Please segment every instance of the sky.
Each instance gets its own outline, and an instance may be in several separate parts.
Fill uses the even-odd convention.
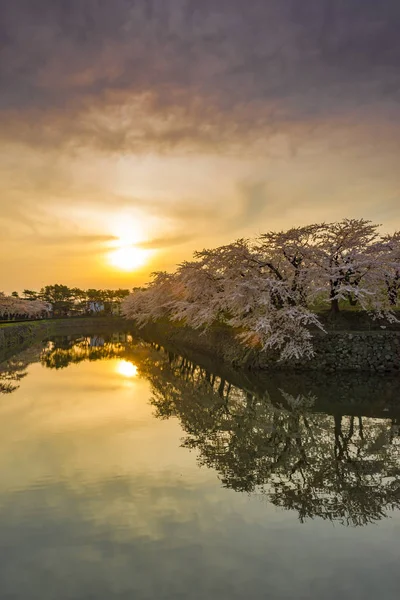
[[[175,264],[191,258],[193,251],[266,232],[321,221],[363,217],[382,224],[385,232],[400,228],[400,1],[396,0],[109,0],[0,0],[0,289],[8,292],[58,283],[82,287],[132,287],[146,282],[153,270],[172,270]]]

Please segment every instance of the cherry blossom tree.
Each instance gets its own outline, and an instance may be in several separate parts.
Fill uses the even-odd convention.
[[[259,263],[260,268],[279,280],[288,282],[296,304],[307,305],[315,294],[315,287],[314,283],[316,275],[315,253],[319,238],[325,225],[313,224],[309,226],[293,228],[286,231],[274,232],[267,232],[259,237],[255,246],[256,253],[253,259]]]
[[[247,241],[239,240],[232,244],[215,249],[196,252],[194,261],[182,263],[174,275],[158,274],[146,290],[132,294],[123,304],[123,312],[127,317],[135,319],[141,325],[165,316],[174,321],[182,321],[196,329],[209,327],[216,321],[224,323],[234,328],[241,339],[249,345],[257,345],[263,349],[280,349],[282,359],[298,358],[303,355],[312,356],[311,334],[307,326],[312,325],[321,327],[317,317],[306,308],[296,302],[296,296],[288,282],[271,275],[261,267],[258,260],[254,260],[254,252]]]
[[[395,233],[386,235],[376,244],[375,253],[378,258],[379,264],[379,275],[382,279],[381,285],[385,292],[388,303],[391,308],[395,307],[398,302],[398,298],[400,287],[400,231],[396,231]]]
[[[339,222],[320,226],[317,240],[314,248],[313,261],[319,282],[319,291],[328,293],[328,300],[334,313],[339,311],[339,300],[346,300],[352,305],[359,303],[364,307],[370,306],[372,302],[367,302],[375,292],[368,283],[374,282],[374,278],[367,278],[371,273],[379,269],[379,257],[377,253],[375,244],[379,238],[378,226],[364,219],[345,219]]]
[[[128,318],[133,319],[140,325],[144,325],[150,321],[157,320],[166,317],[171,317],[174,303],[177,299],[178,291],[180,287],[179,282],[176,282],[176,275],[163,272],[153,273],[153,278],[146,288],[136,290],[123,300],[121,310],[123,315]]]
[[[173,274],[157,273],[147,287],[131,294],[124,302],[123,313],[140,325],[163,318],[183,322],[194,329],[206,329],[217,322],[229,325],[245,344],[263,349],[279,350],[281,360],[313,356],[312,329],[323,329],[314,308],[317,299],[322,299],[334,314],[339,311],[339,303],[357,306],[375,316],[396,320],[391,310],[395,304],[400,286],[400,233],[380,238],[377,225],[363,219],[345,219],[340,222],[299,227],[279,232],[267,232],[254,241],[240,239],[227,245],[195,252],[193,260],[181,263]]]
[[[313,354],[309,324],[322,328],[317,317],[312,313],[299,301],[298,290],[293,284],[293,279],[285,279],[277,276],[273,269],[266,267],[259,252],[244,240],[239,240],[235,243],[212,250],[207,250],[195,254],[197,260],[197,269],[191,267],[185,281],[186,287],[197,290],[196,301],[189,314],[185,306],[179,315],[191,326],[211,325],[214,320],[222,321],[237,330],[240,338],[249,345],[256,345],[263,349],[279,349],[281,359],[299,358],[303,355],[309,356]],[[207,298],[202,311],[196,311],[196,305],[200,305],[205,288]],[[199,271],[207,274],[208,288],[198,275]]]
[[[38,300],[28,300],[14,296],[6,296],[2,293],[0,293],[0,316],[7,319],[14,318],[17,316],[25,316],[29,318],[48,315],[51,309],[50,305],[48,303]]]

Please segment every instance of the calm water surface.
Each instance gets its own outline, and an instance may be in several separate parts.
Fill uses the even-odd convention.
[[[229,371],[207,361],[185,358],[127,336],[117,335],[58,339],[29,348],[0,367],[0,598],[49,600],[106,599],[329,599],[394,599],[399,597],[400,531],[400,453],[398,380],[386,378],[270,375],[261,380]]]

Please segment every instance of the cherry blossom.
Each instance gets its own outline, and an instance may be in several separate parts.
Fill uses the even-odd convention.
[[[12,296],[6,296],[2,293],[0,293],[0,316],[7,319],[19,316],[22,316],[30,318],[41,316],[46,316],[50,313],[51,307],[48,303],[38,300],[34,300],[32,301]]]
[[[254,241],[241,239],[227,245],[195,252],[193,260],[181,263],[173,274],[156,273],[151,283],[145,288],[131,294],[123,303],[123,313],[141,325],[164,318],[185,323],[192,328],[205,330],[215,323],[223,323],[231,327],[243,343],[257,348],[279,351],[281,361],[313,356],[312,331],[323,328],[315,307],[318,301],[335,313],[339,311],[341,305],[358,306],[374,316],[397,320],[393,312],[400,287],[400,233],[381,237],[378,232],[379,226],[363,219],[345,219],[339,222],[292,228],[287,231],[264,233]]]

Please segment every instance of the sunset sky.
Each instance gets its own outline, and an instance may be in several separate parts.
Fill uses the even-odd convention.
[[[168,270],[196,250],[274,229],[346,217],[364,217],[383,224],[389,232],[400,227],[400,0],[0,0],[0,160],[1,290],[9,292],[58,282],[81,287],[130,287],[143,283],[153,270]]]

